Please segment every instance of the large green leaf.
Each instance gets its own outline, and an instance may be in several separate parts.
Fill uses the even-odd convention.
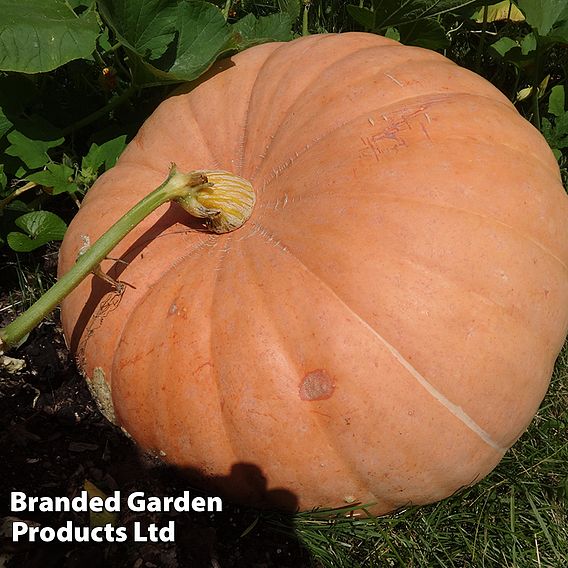
[[[367,30],[372,30],[376,28],[377,22],[376,13],[372,10],[368,8],[354,5],[347,5],[347,11],[352,18],[363,26]]]
[[[278,6],[281,12],[287,14],[290,18],[293,23],[299,18],[301,11],[302,4],[300,0],[278,0]]]
[[[163,55],[175,36],[178,0],[98,0],[99,9],[104,18],[123,43],[143,59],[156,59]]]
[[[271,41],[289,41],[292,37],[291,27],[292,23],[289,14],[277,13],[269,16],[261,17],[257,19],[253,14],[249,14],[234,24],[232,28],[233,34],[232,44],[239,49],[243,49],[255,45]]]
[[[541,36],[546,36],[552,29],[554,25],[558,22],[566,15],[567,5],[566,0],[519,0],[518,5],[525,15],[527,23],[537,30]]]
[[[444,27],[439,22],[432,18],[426,18],[411,23],[398,25],[401,42],[407,45],[413,45],[430,49],[440,49],[448,47],[450,43]]]
[[[50,71],[72,60],[89,57],[95,48],[99,27],[94,13],[90,11],[79,18],[63,0],[0,0],[0,70],[33,73]]]
[[[161,59],[152,63],[151,70],[157,75],[167,80],[182,81],[189,81],[198,77],[208,69],[220,55],[230,49],[230,42],[232,35],[230,27],[226,22],[220,9],[210,3],[201,1],[183,1],[178,4],[177,10],[176,27],[177,34],[176,41],[170,45],[167,51]]]
[[[188,81],[196,78],[209,68],[212,63],[230,48],[231,30],[219,8],[207,2],[192,0],[98,0],[103,17],[132,54],[133,58],[131,64],[138,82],[144,83],[176,81]]]
[[[53,213],[46,211],[35,211],[25,214],[16,219],[15,224],[26,233],[12,232],[7,235],[7,240],[10,247],[17,252],[29,252],[51,241],[58,240],[62,240],[67,227],[64,221],[59,217]]]

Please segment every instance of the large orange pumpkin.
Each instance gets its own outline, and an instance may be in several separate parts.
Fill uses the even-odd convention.
[[[165,178],[171,161],[181,170],[223,169],[252,181],[257,202],[250,220],[237,231],[222,235],[207,233],[176,204],[161,207],[129,235],[101,267],[128,285],[120,297],[99,278],[86,280],[62,305],[65,334],[105,412],[138,442],[233,498],[253,504],[290,505],[286,491],[294,495],[300,508],[374,502],[374,513],[437,500],[487,475],[527,427],[543,398],[568,326],[568,203],[556,162],[544,139],[491,84],[436,53],[369,34],[319,35],[259,46],[218,64],[199,84],[164,101],[143,126],[116,166],[96,182],[68,231],[61,250],[60,273],[68,271],[87,237],[92,241]]]

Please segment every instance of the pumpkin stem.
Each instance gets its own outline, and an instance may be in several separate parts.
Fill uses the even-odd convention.
[[[172,164],[167,178],[162,184],[138,203],[101,236],[96,242],[81,252],[72,268],[65,274],[35,303],[11,323],[0,330],[0,355],[7,349],[18,344],[73,290],[91,273],[96,273],[101,262],[126,235],[144,219],[160,206],[170,201],[177,201],[188,213],[201,218],[208,218],[211,230],[220,233],[231,231],[241,226],[250,216],[255,200],[251,184],[245,180],[226,172],[217,172],[196,171],[188,173],[178,173],[175,164]]]
[[[223,171],[205,170],[197,173],[202,173],[209,183],[196,187],[185,196],[176,200],[189,214],[201,218],[207,218],[209,227],[213,232],[224,233],[232,231],[243,225],[251,215],[255,202],[255,194],[250,182],[231,173]]]

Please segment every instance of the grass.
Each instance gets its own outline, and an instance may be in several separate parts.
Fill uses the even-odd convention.
[[[58,245],[52,243],[34,254],[0,254],[0,261],[3,271],[0,289],[7,295],[2,297],[2,311],[14,308],[16,312],[20,312],[27,308],[43,295],[55,282],[55,275],[54,266],[57,261]]]
[[[529,429],[506,455],[498,467],[480,483],[436,504],[404,510],[396,514],[379,518],[351,518],[343,516],[331,521],[318,514],[302,513],[295,515],[292,521],[296,536],[310,552],[315,567],[338,568],[381,568],[385,567],[424,568],[444,567],[451,568],[526,568],[530,567],[557,568],[568,566],[568,342],[558,359],[549,392]],[[265,520],[277,530],[286,530],[290,522],[282,523],[277,516]]]

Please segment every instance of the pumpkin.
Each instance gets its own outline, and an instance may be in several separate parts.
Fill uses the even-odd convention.
[[[87,238],[93,241],[132,206],[162,182],[172,161],[182,170],[224,170],[250,181],[257,195],[251,218],[235,232],[214,235],[175,204],[161,206],[126,238],[102,265],[103,271],[127,284],[121,295],[95,276],[87,280],[63,302],[61,315],[66,337],[103,411],[141,445],[187,473],[199,483],[230,498],[253,505],[309,508],[373,502],[372,512],[382,514],[402,506],[436,501],[486,476],[528,426],[544,396],[568,327],[568,204],[554,156],[538,131],[519,115],[508,99],[488,82],[436,53],[363,32],[314,36],[257,46],[215,65],[203,79],[168,98],[151,115],[115,165],[92,186],[61,247],[60,273],[68,271]]]

